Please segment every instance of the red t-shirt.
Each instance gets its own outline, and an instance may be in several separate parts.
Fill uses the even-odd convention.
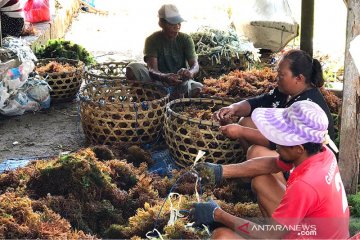
[[[272,218],[290,231],[284,238],[310,239],[345,239],[349,237],[349,210],[346,195],[334,154],[325,146],[321,152],[308,158],[293,170],[288,180],[285,194],[278,207],[272,215]],[[286,171],[289,166],[278,160],[278,165]]]

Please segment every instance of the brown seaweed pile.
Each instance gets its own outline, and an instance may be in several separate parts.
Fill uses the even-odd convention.
[[[277,86],[276,72],[266,67],[261,70],[254,69],[247,71],[243,71],[237,70],[233,71],[228,74],[220,76],[218,79],[210,78],[204,80],[204,86],[201,92],[206,96],[214,96],[227,99],[234,99],[238,101],[243,99],[260,95],[268,92],[273,89]],[[341,99],[332,92],[328,90],[321,86],[320,90],[323,95],[328,106],[331,112],[336,114],[339,113],[341,105]]]
[[[268,92],[276,87],[276,72],[275,72],[269,68],[265,68],[261,70],[254,69],[247,71],[243,71],[237,70],[233,71],[226,75],[225,74],[221,76],[217,79],[210,78],[204,80],[204,86],[201,93],[208,95],[221,97],[236,98],[240,99],[263,94]]]
[[[46,206],[32,200],[27,197],[22,197],[15,194],[17,193],[7,193],[0,195],[0,239],[7,239],[24,238],[29,239],[49,239],[53,238],[62,239],[96,239],[92,236],[86,234],[82,231],[76,231],[71,229],[71,226],[68,221],[57,214]]]
[[[0,174],[0,237],[5,238],[69,238],[73,239],[86,238],[145,238],[147,232],[152,231],[155,225],[165,238],[205,238],[205,232],[190,228],[185,228],[185,223],[190,222],[186,217],[180,219],[172,226],[166,226],[170,213],[170,201],[164,201],[170,190],[182,195],[181,199],[173,199],[173,205],[180,204],[180,209],[189,210],[195,201],[195,183],[197,178],[192,174],[186,174],[186,170],[174,171],[171,178],[148,174],[146,162],[137,167],[127,162],[108,158],[99,160],[92,149],[88,148],[75,153],[45,161],[34,161],[26,167],[9,172]],[[252,216],[257,212],[253,205],[239,205],[234,203],[242,202],[246,194],[238,189],[239,185],[234,183],[214,189],[198,185],[198,191],[203,193],[202,200],[212,197],[221,203],[228,212]],[[221,199],[227,201],[222,203]]]

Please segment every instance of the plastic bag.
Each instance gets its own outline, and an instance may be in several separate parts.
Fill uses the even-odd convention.
[[[0,109],[4,107],[5,105],[6,100],[10,97],[10,95],[7,91],[7,88],[2,85],[0,81]]]
[[[4,86],[8,88],[10,93],[15,92],[16,92],[18,88],[22,87],[25,83],[29,75],[33,70],[35,66],[33,62],[31,61],[27,61],[23,63],[19,66],[20,67],[8,69],[6,73],[3,77],[3,80]]]
[[[24,8],[25,20],[31,23],[35,23],[39,22],[48,21],[50,20],[50,11],[49,0],[29,0],[25,3]]]
[[[45,80],[31,79],[29,78],[26,84],[29,85],[26,87],[28,87],[26,92],[28,97],[33,100],[40,104],[40,106],[43,110],[50,107],[50,89],[51,89],[47,82]]]

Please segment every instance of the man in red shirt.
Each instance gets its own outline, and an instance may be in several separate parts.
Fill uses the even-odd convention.
[[[255,158],[238,164],[222,165],[206,163],[199,164],[196,168],[202,178],[209,178],[205,173],[211,172],[216,183],[220,182],[222,178],[252,177],[252,187],[257,196],[259,206],[266,220],[266,224],[258,224],[229,214],[224,211],[213,201],[194,204],[193,214],[195,225],[208,224],[215,222],[222,223],[225,227],[217,228],[213,233],[213,238],[233,239],[240,238],[278,238],[344,239],[349,237],[349,211],[346,196],[335,156],[324,144],[329,138],[327,133],[328,121],[326,114],[317,104],[310,101],[299,101],[287,108],[258,108],[252,114],[252,119],[261,133],[268,139],[277,144],[277,156]],[[276,174],[292,170],[288,181],[284,182]]]

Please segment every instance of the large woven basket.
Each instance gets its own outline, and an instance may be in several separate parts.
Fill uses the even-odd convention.
[[[125,80],[126,78],[125,73],[126,75],[126,67],[129,63],[131,61],[123,61],[119,62],[114,62],[98,63],[91,65],[85,69],[85,82],[88,83],[92,82],[101,83],[117,80],[122,79],[120,80]]]
[[[67,59],[63,58],[46,58],[39,60],[35,63],[36,67],[45,66],[52,61],[55,61],[64,64],[68,63],[68,64],[77,68],[73,71],[63,72],[43,73],[39,73],[40,76],[44,77],[51,88],[50,95],[52,101],[64,101],[73,99],[75,97],[79,90],[82,82],[84,70],[84,63],[78,60]]]
[[[119,80],[111,83],[103,84],[89,83],[84,85],[80,92],[80,110],[82,126],[87,139],[94,144],[103,144],[112,145],[119,142],[125,142],[135,144],[151,143],[157,140],[161,133],[164,117],[165,109],[169,96],[166,90],[154,84],[134,81],[124,81]]]
[[[226,137],[218,130],[219,124],[213,121],[208,121],[187,117],[181,113],[184,109],[185,106],[193,105],[197,106],[205,104],[207,106],[214,112],[224,106],[229,106],[232,102],[228,102],[223,100],[196,98],[197,99],[187,99],[183,98],[174,100],[168,103],[166,107],[166,114],[164,128],[165,138],[171,154],[175,159],[176,163],[180,166],[187,167],[193,164],[199,150],[202,150],[206,152],[205,156],[203,157],[205,161],[219,164],[238,162],[243,156],[243,151],[238,141],[232,140]]]

